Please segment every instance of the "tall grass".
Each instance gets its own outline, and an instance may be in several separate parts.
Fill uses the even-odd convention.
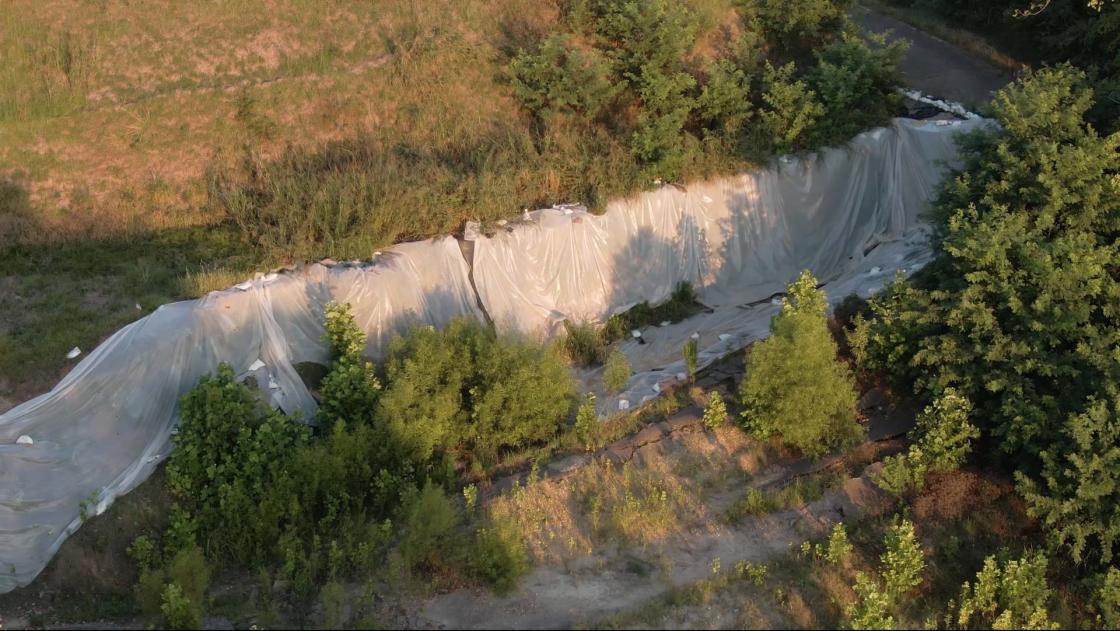
[[[96,39],[92,34],[66,30],[55,32],[14,12],[0,11],[0,111],[0,122],[11,120],[25,120],[68,113],[84,105],[98,50]]]

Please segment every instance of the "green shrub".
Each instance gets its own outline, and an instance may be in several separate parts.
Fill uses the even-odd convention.
[[[528,553],[525,543],[515,523],[510,520],[499,519],[490,521],[488,525],[479,529],[475,534],[475,539],[470,558],[471,567],[475,574],[493,587],[494,591],[500,595],[513,591],[519,578],[529,571],[530,563]]]
[[[1120,419],[1120,396],[1114,388],[1108,399],[1093,400],[1085,412],[1069,419],[1065,430],[1066,442],[1042,453],[1043,469],[1038,481],[1021,472],[1016,473],[1020,491],[1028,505],[1028,513],[1046,526],[1048,536],[1053,546],[1067,548],[1074,561],[1108,565],[1114,562],[1120,537]]]
[[[670,72],[652,64],[644,64],[641,69],[638,81],[638,93],[644,106],[638,115],[637,127],[630,140],[631,150],[640,161],[649,165],[647,171],[652,175],[664,177],[671,180],[680,179],[689,160],[689,151],[694,149],[695,137],[684,133],[684,127],[697,103],[691,93],[696,83],[692,76],[682,71]]]
[[[331,302],[326,305],[324,313],[324,329],[323,340],[327,345],[332,361],[336,361],[342,358],[353,358],[360,357],[364,351],[366,344],[366,335],[357,327],[349,304]]]
[[[590,367],[602,364],[607,355],[606,348],[606,341],[602,332],[597,326],[589,322],[574,324],[565,319],[564,324],[566,333],[562,340],[561,345],[567,358],[576,365],[584,367]]]
[[[1111,566],[1100,578],[1100,584],[1096,592],[1097,623],[1099,627],[1113,629],[1120,628],[1120,569]]]
[[[1046,578],[1048,561],[1040,551],[1020,558],[998,561],[994,555],[985,559],[983,567],[977,574],[974,582],[964,582],[959,600],[958,625],[971,628],[980,625],[988,625],[1002,629],[1057,629],[1061,627],[1049,619],[1048,606],[1052,593]]]
[[[828,329],[826,318],[827,303],[823,292],[816,289],[816,282],[810,273],[804,271],[797,280],[789,285],[782,310],[771,322],[771,337],[755,344],[749,351],[745,376],[739,389],[746,427],[750,433],[762,437],[778,434],[787,442],[808,455],[816,456],[836,447],[853,443],[862,435],[862,429],[855,421],[856,396],[853,378],[846,365],[837,359],[837,346]]]
[[[200,629],[202,625],[202,614],[196,603],[192,602],[174,582],[166,585],[162,593],[162,602],[160,608],[163,618],[164,628],[171,629]]]
[[[885,125],[901,106],[902,96],[896,91],[901,82],[897,69],[908,44],[903,40],[896,40],[888,44],[885,34],[870,34],[867,41],[858,35],[845,34],[842,39],[820,50],[818,54],[818,64],[807,76],[808,84],[824,107],[814,131],[817,142],[824,144],[837,144],[870,127]]]
[[[667,321],[675,323],[685,319],[699,312],[704,307],[698,300],[694,289],[690,283],[683,281],[676,285],[669,299],[658,305],[652,306],[647,302],[641,302],[625,312],[611,316],[608,320],[601,333],[605,343],[628,338],[633,330]]]
[[[205,596],[211,580],[211,569],[205,558],[202,550],[197,545],[177,553],[167,565],[166,573],[167,581],[178,586],[184,596],[197,605],[201,605],[205,600]]]
[[[610,67],[599,51],[593,48],[581,49],[567,45],[565,35],[555,32],[543,40],[536,52],[521,51],[509,64],[514,94],[527,109],[543,116],[556,112],[569,111],[590,118],[598,116],[619,93],[619,86],[611,81]]]
[[[747,126],[754,114],[750,88],[752,79],[741,65],[730,59],[717,59],[708,66],[708,77],[697,100],[698,113],[703,121],[706,135],[722,141],[726,149],[732,151],[741,151]]]
[[[372,363],[363,359],[362,354],[366,344],[366,335],[357,326],[348,304],[332,303],[326,305],[324,342],[328,345],[332,359],[332,367],[320,383],[320,403],[318,417],[322,426],[329,428],[341,421],[357,424],[374,422],[381,386]]]
[[[709,398],[703,413],[702,420],[704,426],[711,430],[723,425],[729,417],[726,405],[721,394],[717,391],[713,391],[709,394]]]
[[[889,596],[873,578],[863,572],[857,572],[856,579],[853,589],[857,597],[856,601],[846,608],[847,627],[851,629],[882,630],[890,630],[895,628],[894,618],[890,613],[892,603]]]
[[[944,393],[918,415],[916,426],[911,432],[911,436],[915,441],[905,454],[900,454],[884,459],[884,467],[876,479],[876,485],[898,496],[922,489],[927,471],[948,472],[959,468],[971,450],[971,443],[979,437],[979,430],[968,421],[972,408],[969,401],[961,396],[952,388],[946,388]]]
[[[764,32],[772,48],[785,55],[790,55],[812,47],[839,29],[845,23],[845,11],[851,3],[846,0],[737,0],[736,4],[754,24],[755,28]]]
[[[189,519],[189,527],[203,532],[210,552],[246,562],[263,559],[278,537],[279,524],[275,517],[261,514],[261,501],[270,480],[282,469],[295,451],[308,442],[310,435],[306,427],[265,406],[252,391],[235,381],[232,367],[222,364],[215,375],[202,377],[198,385],[181,399],[179,410],[181,426],[173,438],[174,448],[169,458],[167,477],[169,489]]]
[[[842,562],[849,558],[853,551],[854,547],[849,540],[846,529],[843,523],[838,523],[833,526],[829,536],[825,558],[830,563],[837,564]]]
[[[900,603],[899,599],[921,584],[925,563],[922,550],[917,540],[914,524],[908,520],[903,519],[894,521],[885,538],[886,549],[880,558],[885,593],[893,603]]]
[[[429,328],[417,328],[406,337],[396,339],[390,346],[386,369],[389,384],[380,398],[381,417],[416,462],[423,463],[452,452],[484,462],[494,459],[500,451],[546,441],[557,434],[568,417],[575,389],[568,370],[554,353],[531,342],[497,336],[492,330],[474,320],[456,319],[439,331]]]
[[[825,109],[814,92],[804,80],[793,78],[797,68],[793,62],[776,68],[767,61],[763,77],[765,88],[762,98],[764,105],[760,111],[760,131],[763,135],[758,139],[774,153],[787,154],[808,148],[817,123],[825,113]]]
[[[445,568],[453,565],[459,549],[457,529],[460,519],[458,509],[441,487],[429,481],[406,509],[403,524],[403,534],[398,548],[403,564],[408,570]]]
[[[614,350],[608,358],[605,364],[602,378],[604,386],[611,392],[617,392],[622,390],[628,383],[632,373],[632,369],[626,356],[620,350]]]

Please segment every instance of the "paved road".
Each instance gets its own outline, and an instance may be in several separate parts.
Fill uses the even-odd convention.
[[[900,68],[908,86],[947,100],[957,101],[972,108],[991,99],[991,94],[1012,80],[1012,75],[1004,69],[992,65],[955,46],[895,19],[858,6],[851,13],[855,22],[868,31],[877,32],[892,31],[891,39],[904,39],[912,42]]]

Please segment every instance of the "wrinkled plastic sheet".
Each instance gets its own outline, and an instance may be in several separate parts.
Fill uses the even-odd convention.
[[[684,188],[671,185],[611,204],[601,217],[568,207],[534,211],[529,222],[476,241],[472,274],[482,305],[499,329],[546,338],[563,332],[563,320],[601,322],[646,300],[653,304],[667,300],[678,282],[690,282],[710,311],[666,327],[647,327],[640,342],[631,338],[620,345],[637,372],[623,393],[598,397],[602,413],[646,402],[685,372],[681,349],[689,337],[699,333],[700,367],[764,335],[780,304],[779,293],[803,269],[811,270],[835,302],[854,292],[866,297],[899,271],[912,272],[930,259],[927,230],[920,216],[956,152],[955,134],[986,123],[981,120],[923,122],[898,118],[891,127],[864,132],[843,148],[831,148],[802,158],[781,158],[770,168]]]
[[[231,290],[212,293],[201,299],[164,305],[151,314],[119,330],[88,355],[51,391],[0,415],[0,593],[30,582],[43,568],[67,536],[80,526],[80,513],[97,514],[148,477],[167,454],[179,398],[221,362],[229,362],[237,373],[254,374],[268,401],[287,412],[311,418],[316,405],[293,366],[308,361],[327,363],[327,352],[321,340],[324,305],[330,301],[351,303],[359,326],[368,334],[367,354],[379,358],[392,336],[418,323],[440,326],[455,316],[481,317],[468,276],[469,271],[455,240],[449,237],[433,241],[398,245],[362,265],[311,266],[298,273],[265,275]],[[20,435],[31,436],[34,445],[15,444]]]
[[[367,355],[381,357],[391,337],[419,323],[440,326],[456,316],[481,317],[480,303],[499,330],[545,338],[558,333],[562,320],[601,321],[642,301],[662,302],[680,280],[691,282],[710,311],[671,326],[646,328],[643,345],[631,340],[620,345],[637,371],[623,393],[600,399],[604,412],[647,401],[684,371],[680,350],[687,337],[699,333],[700,366],[764,336],[777,308],[774,298],[801,269],[812,269],[835,301],[854,291],[864,296],[879,289],[897,268],[909,272],[929,260],[928,238],[919,216],[954,152],[953,134],[983,123],[968,120],[951,124],[897,120],[891,127],[862,134],[845,147],[777,161],[772,168],[681,189],[670,186],[615,203],[600,217],[570,206],[536,211],[490,237],[476,236],[470,268],[453,238],[398,245],[362,264],[312,265],[296,273],[270,274],[197,300],[169,304],[115,333],[86,357],[51,391],[0,415],[0,593],[31,582],[81,520],[80,513],[97,514],[145,479],[167,454],[180,396],[226,361],[241,375],[253,375],[269,403],[310,419],[316,404],[297,374],[295,364],[328,361],[321,339],[323,308],[328,301],[348,302],[368,338]],[[34,444],[16,444],[26,434]],[[580,376],[596,383],[595,372]]]

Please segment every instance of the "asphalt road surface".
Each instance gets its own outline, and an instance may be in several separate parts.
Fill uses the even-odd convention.
[[[942,99],[960,102],[971,109],[990,100],[992,93],[1010,82],[1014,77],[1007,70],[993,65],[951,44],[893,18],[856,6],[851,14],[854,21],[866,30],[877,33],[891,31],[890,39],[904,39],[910,41],[910,47],[900,66],[906,85]]]

